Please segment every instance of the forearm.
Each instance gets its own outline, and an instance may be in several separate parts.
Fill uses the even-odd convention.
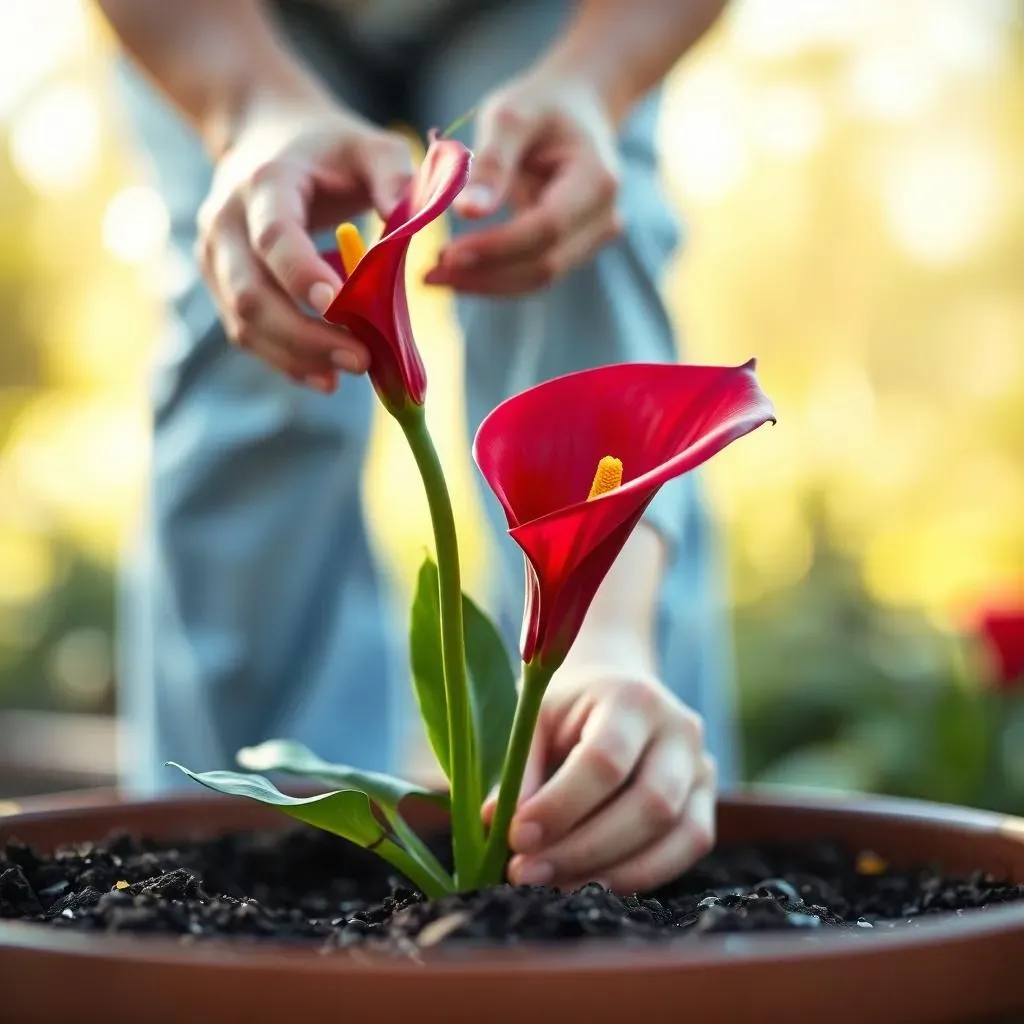
[[[649,662],[648,669],[656,674],[655,653],[657,614],[667,555],[667,543],[658,530],[642,520],[629,539],[602,583],[588,611],[582,628],[568,657],[569,661],[613,661],[622,655]]]
[[[218,156],[229,146],[239,126],[257,106],[287,103],[326,95],[310,73],[279,39],[262,0],[98,0],[99,5],[127,53],[196,128],[210,152]]]
[[[571,78],[581,78],[595,85],[614,121],[618,124],[642,96],[664,78],[678,60],[712,25],[725,5],[726,0],[578,0],[577,9],[565,32],[542,60],[548,68]]]

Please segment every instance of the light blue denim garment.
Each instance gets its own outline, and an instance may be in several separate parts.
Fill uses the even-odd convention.
[[[394,770],[416,724],[405,664],[405,624],[395,612],[368,543],[359,489],[374,398],[367,380],[345,378],[339,392],[329,398],[296,386],[227,344],[192,258],[196,213],[210,182],[210,166],[193,134],[140,77],[124,67],[128,109],[171,213],[176,284],[167,338],[159,353],[153,379],[154,435],[152,474],[143,526],[125,571],[121,626],[121,708],[129,726],[122,781],[133,791],[149,792],[190,784],[162,763],[171,758],[198,770],[233,767],[236,749],[276,735],[297,738],[325,757],[370,769]],[[653,95],[636,109],[621,133],[623,236],[588,264],[539,294],[507,300],[460,296],[457,310],[465,333],[468,443],[483,416],[501,400],[536,382],[585,367],[624,361],[674,361],[678,355],[658,286],[678,243],[676,223],[664,197],[654,154],[659,97]],[[281,19],[293,42],[344,100],[382,124],[401,117],[423,129],[451,124],[493,87],[523,69],[561,25],[566,5],[549,0],[482,4],[417,49],[401,66],[392,91],[342,48],[336,15],[298,4],[281,3]],[[730,675],[714,538],[694,474],[665,486],[646,516],[671,543],[671,563],[662,593],[659,638],[665,682],[706,719],[708,742],[726,782],[735,776]],[[487,510],[498,537],[493,583],[501,628],[513,652],[518,646],[522,607],[522,555],[508,538],[498,504],[484,487]]]

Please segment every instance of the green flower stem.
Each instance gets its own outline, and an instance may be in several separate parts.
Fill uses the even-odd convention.
[[[524,665],[522,687],[517,706],[499,786],[497,804],[476,883],[478,887],[500,884],[509,852],[507,839],[509,827],[518,802],[525,770],[544,694],[551,678],[558,665],[546,664],[536,660]]]
[[[450,890],[445,888],[441,880],[436,878],[403,849],[389,839],[384,838],[373,848],[373,852],[386,860],[413,882],[428,898],[435,899],[446,895]]]
[[[476,755],[466,666],[459,557],[453,510],[442,467],[427,427],[423,407],[410,404],[396,415],[409,443],[424,485],[434,532],[439,578],[440,621],[449,737],[452,820],[456,883],[463,888],[475,875],[483,845],[483,827],[480,814],[482,795]]]

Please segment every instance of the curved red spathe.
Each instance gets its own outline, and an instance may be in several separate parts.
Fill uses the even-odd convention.
[[[386,221],[380,240],[370,246],[348,279],[337,253],[323,254],[342,277],[344,284],[323,317],[327,322],[347,329],[369,349],[371,360],[369,375],[378,394],[390,409],[401,408],[409,401],[422,406],[426,389],[426,372],[411,329],[405,282],[405,260],[413,236],[446,211],[467,183],[472,154],[462,143],[432,136],[423,162],[398,205]]]
[[[735,368],[655,364],[623,364],[582,371],[543,383],[502,403],[482,422],[473,445],[474,459],[505,511],[510,535],[524,551],[527,581],[522,644],[523,661],[561,659],[575,639],[597,589],[661,485],[703,463],[733,441],[774,418],[773,407],[758,385],[754,360]],[[611,455],[623,461],[622,486],[593,500],[586,501],[599,459]]]

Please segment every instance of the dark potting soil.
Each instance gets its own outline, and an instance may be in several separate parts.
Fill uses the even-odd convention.
[[[922,917],[1024,899],[1024,888],[979,872],[968,878],[950,878],[935,869],[894,870],[869,851],[850,852],[832,843],[792,846],[722,846],[678,880],[647,896],[617,894],[593,883],[569,894],[550,887],[505,886],[427,901],[373,855],[326,834],[302,828],[288,833],[241,833],[199,842],[161,843],[119,835],[100,842],[65,848],[50,856],[12,840],[0,852],[0,919],[20,919],[60,928],[97,932],[170,934],[188,938],[227,938],[314,944],[322,948],[342,948],[360,944],[413,954],[423,948],[469,940],[513,944],[528,940],[570,940],[604,937],[641,943],[733,932],[843,930],[852,935],[911,924]]]

